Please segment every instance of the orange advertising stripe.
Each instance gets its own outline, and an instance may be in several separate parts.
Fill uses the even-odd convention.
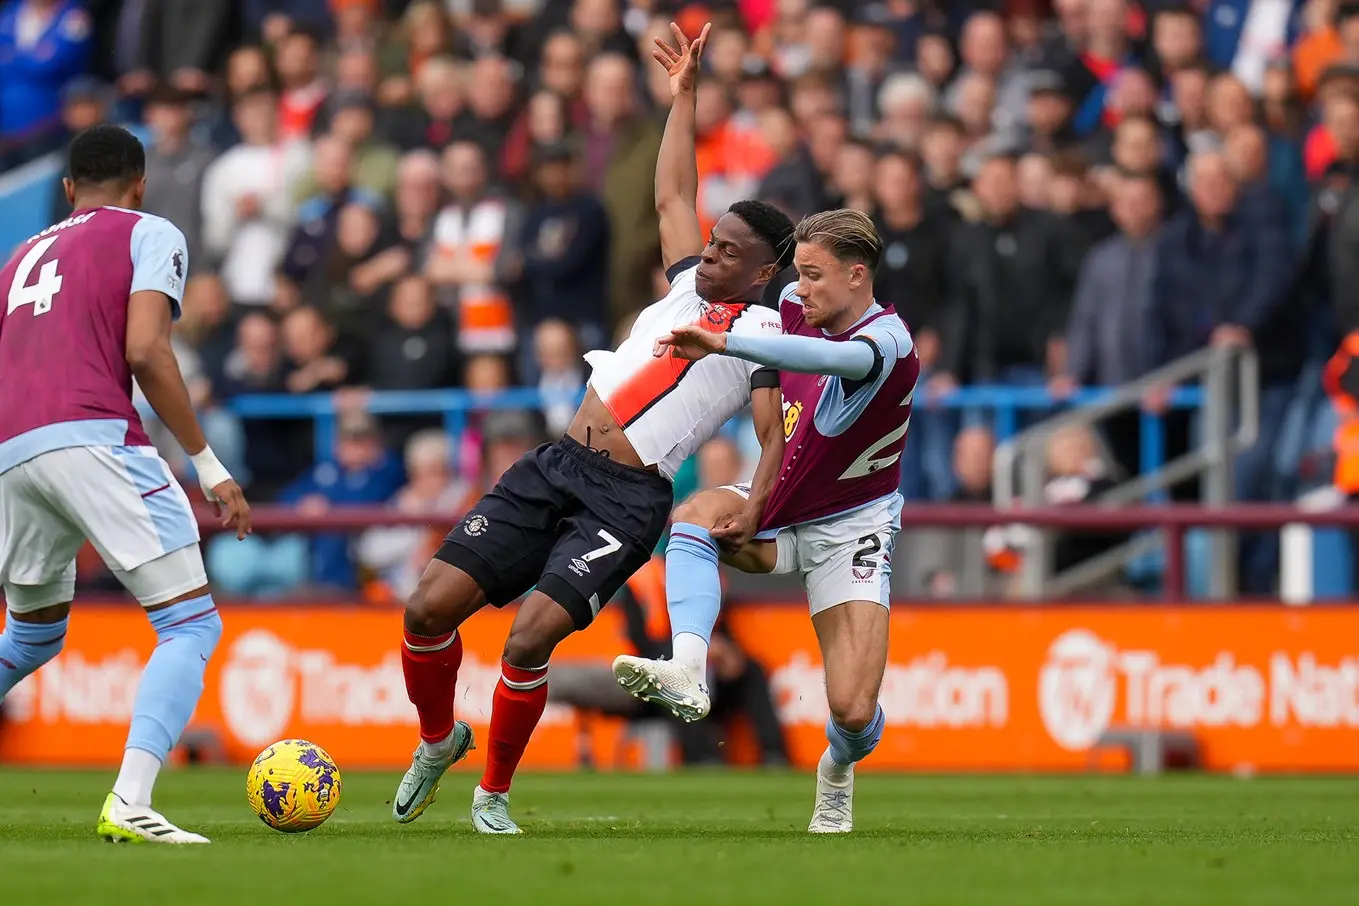
[[[1359,772],[1359,611],[1349,607],[1004,607],[895,608],[891,617],[889,662],[880,697],[887,724],[881,745],[862,767],[872,770],[1076,771],[1125,762],[1121,753],[1103,753],[1097,745],[1107,731],[1121,727],[1174,729],[1192,735],[1209,770],[1240,772]],[[414,710],[406,699],[399,657],[400,609],[273,605],[221,609],[226,631],[212,660],[193,726],[217,734],[229,758],[244,764],[268,743],[284,737],[309,738],[324,746],[346,767],[404,768],[418,736]],[[140,672],[156,641],[137,608],[82,606],[73,616],[62,654],[7,696],[0,736],[0,762],[55,766],[114,766],[121,756]],[[827,709],[818,644],[802,601],[781,605],[738,605],[729,609],[731,631],[744,649],[765,667],[795,765],[812,767],[824,749]],[[600,766],[633,763],[619,722],[550,704],[524,758],[526,768],[572,768],[586,747]],[[515,612],[484,610],[462,628],[465,651],[456,699],[458,712],[485,739],[501,649]],[[591,665],[605,672],[614,655],[627,650],[620,611],[606,608],[589,630],[567,638],[553,658],[553,667]],[[740,747],[741,733],[733,731],[725,751]],[[487,750],[482,745],[469,761],[474,768]]]
[[[610,412],[622,427],[627,427],[678,385],[685,374],[695,363],[669,354],[651,359],[605,401]],[[720,333],[728,332],[748,306],[744,304],[716,304],[710,312],[693,323],[708,331]]]

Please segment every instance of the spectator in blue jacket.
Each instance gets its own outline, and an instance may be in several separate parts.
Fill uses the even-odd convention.
[[[400,459],[384,448],[377,422],[365,412],[352,412],[341,417],[334,461],[319,463],[284,490],[279,502],[295,505],[304,515],[321,515],[335,506],[380,505],[392,498],[404,483],[404,471]],[[356,590],[359,584],[350,550],[352,538],[346,533],[322,533],[314,536],[311,545],[311,580],[316,586]]]
[[[91,59],[92,39],[91,19],[77,0],[0,0],[0,171],[55,149],[61,141],[61,90],[68,81],[88,71]]]
[[[1301,361],[1301,336],[1293,319],[1279,316],[1291,279],[1290,244],[1280,218],[1260,205],[1240,202],[1238,187],[1221,152],[1205,151],[1191,155],[1187,170],[1190,205],[1169,222],[1158,239],[1158,272],[1149,310],[1148,343],[1153,368],[1207,346],[1256,346],[1261,358],[1260,434],[1256,445],[1237,459],[1237,494],[1240,500],[1266,500],[1274,496],[1272,458]],[[1244,535],[1241,540],[1242,590],[1252,594],[1268,594],[1273,580],[1276,535]]]

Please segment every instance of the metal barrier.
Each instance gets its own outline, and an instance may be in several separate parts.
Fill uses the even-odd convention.
[[[999,509],[991,506],[955,504],[906,504],[901,513],[902,524],[914,528],[976,529],[1002,525],[1021,524],[1055,530],[1158,530],[1165,548],[1166,568],[1162,595],[1167,601],[1185,601],[1184,537],[1188,530],[1201,527],[1229,530],[1275,530],[1287,526],[1310,526],[1359,527],[1359,505],[1323,510],[1304,510],[1292,505],[1260,503],[1207,507],[1182,503],[1114,509],[1084,505],[1077,506]],[[304,516],[291,507],[264,506],[254,509],[254,525],[257,531],[294,532],[333,531],[360,531],[377,526],[421,526],[450,529],[462,516],[461,512],[409,514],[377,507],[335,507],[321,515]],[[223,531],[218,519],[204,509],[198,513],[203,534],[216,534]]]
[[[939,398],[921,403],[921,409],[968,410],[992,410],[994,429],[998,442],[1015,435],[1021,412],[1050,410],[1070,406],[1082,407],[1105,406],[1123,392],[1116,388],[1084,388],[1063,399],[1054,398],[1044,387],[981,386],[963,387]],[[448,431],[457,436],[465,429],[469,412],[539,408],[544,399],[536,388],[517,388],[490,395],[479,395],[463,390],[386,391],[367,394],[364,409],[376,415],[441,415]],[[227,409],[242,419],[313,419],[316,427],[315,450],[320,462],[332,458],[338,410],[334,394],[264,394],[239,396],[225,403]],[[1204,397],[1198,387],[1176,389],[1170,400],[1171,408],[1199,408]],[[1143,468],[1158,468],[1164,446],[1148,448],[1154,456]],[[1145,417],[1153,424],[1160,425],[1160,417],[1149,414]]]
[[[1101,419],[1124,412],[1141,410],[1146,395],[1156,387],[1172,387],[1190,381],[1202,381],[1200,446],[1166,463],[1163,423],[1143,418],[1140,474],[1102,495],[1099,502],[1109,507],[1138,502],[1188,479],[1201,478],[1203,503],[1218,507],[1234,499],[1234,458],[1255,443],[1259,427],[1259,369],[1257,353],[1247,347],[1209,347],[1170,363],[1096,400],[1044,421],[999,445],[995,454],[993,490],[996,505],[1005,509],[1020,501],[1029,508],[1044,503],[1047,445],[1055,433],[1071,427],[1095,427]],[[1039,532],[1024,563],[1022,583],[1026,597],[1036,599],[1075,590],[1119,572],[1151,545],[1146,539],[1137,539],[1056,577],[1052,575],[1052,543],[1046,532]],[[1235,595],[1236,555],[1235,535],[1216,530],[1211,537],[1213,567],[1210,576],[1210,595],[1227,600]]]

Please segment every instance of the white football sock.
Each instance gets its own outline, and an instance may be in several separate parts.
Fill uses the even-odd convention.
[[[706,665],[709,643],[697,634],[685,632],[676,635],[673,640],[673,661],[687,668],[692,678],[701,683],[706,683]]]
[[[850,776],[854,767],[853,763],[846,765],[841,764],[833,758],[832,750],[828,747],[821,757],[819,768],[819,772],[828,779],[837,782],[842,782]]]
[[[143,806],[150,807],[153,789],[162,765],[160,760],[154,755],[144,750],[136,748],[127,748],[125,752],[120,771],[112,791],[128,805]]]
[[[450,731],[449,735],[440,741],[432,743],[422,740],[420,743],[420,750],[426,757],[434,759],[440,759],[449,755],[452,750],[455,731]]]

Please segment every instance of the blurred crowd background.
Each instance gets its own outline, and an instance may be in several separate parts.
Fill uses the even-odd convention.
[[[1260,441],[1237,463],[1240,498],[1283,501],[1331,477],[1314,464],[1335,426],[1319,373],[1359,314],[1359,206],[1349,188],[1359,159],[1359,3],[1333,0],[1202,0],[1193,3],[1045,0],[743,0],[685,4],[658,0],[3,0],[0,4],[0,171],[56,151],[78,129],[109,119],[135,125],[149,146],[147,209],[172,219],[189,238],[191,273],[176,349],[215,449],[258,502],[287,502],[310,514],[349,504],[387,504],[408,511],[455,511],[484,491],[518,455],[564,428],[587,377],[579,351],[612,343],[640,309],[666,292],[652,198],[653,169],[670,95],[648,48],[673,18],[691,35],[713,21],[698,102],[699,215],[706,229],[732,201],[753,196],[782,206],[793,218],[838,205],[872,213],[886,244],[876,289],[912,326],[926,373],[901,470],[908,499],[990,501],[994,437],[988,413],[939,406],[959,385],[1046,386],[1056,408],[1080,386],[1123,384],[1207,344],[1256,346],[1262,365]],[[210,569],[227,593],[296,595],[313,589],[394,601],[408,591],[438,540],[437,531],[379,528],[358,536],[268,536],[209,546]],[[1053,500],[1082,499],[1114,475],[1138,471],[1138,418],[1108,424],[1101,442],[1079,430],[1053,439]],[[455,436],[438,416],[373,417],[365,405],[372,391],[459,388],[487,394],[515,386],[542,390],[542,411],[474,412]],[[317,457],[310,420],[239,420],[228,404],[246,393],[333,393],[342,413],[333,454]],[[754,466],[752,434],[736,423],[684,470],[676,494],[741,478]],[[1277,578],[1277,553],[1268,537],[1243,552],[1243,589],[1268,594]],[[944,542],[915,555],[923,593],[950,594],[954,556]],[[1190,443],[1191,415],[1166,413],[1169,451]],[[1164,413],[1168,394],[1158,387],[1145,406]],[[50,221],[70,213],[54,189]]]

